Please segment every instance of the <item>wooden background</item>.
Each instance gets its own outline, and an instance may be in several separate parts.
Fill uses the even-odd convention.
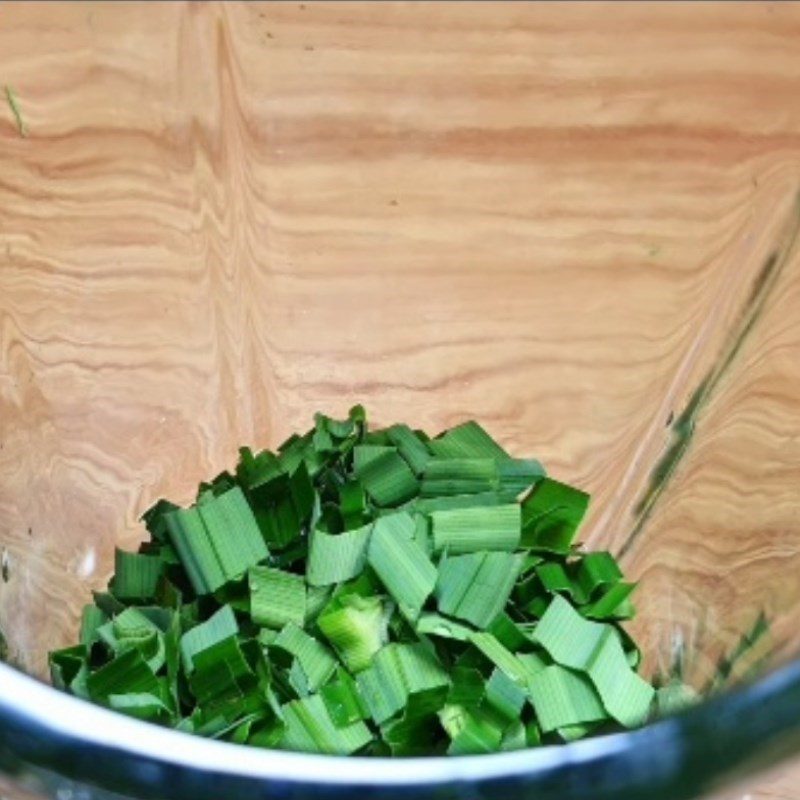
[[[0,621],[17,661],[41,675],[47,649],[71,641],[81,603],[109,577],[114,542],[133,547],[143,534],[136,517],[159,495],[187,501],[199,480],[231,465],[239,444],[274,445],[320,410],[337,414],[362,401],[378,423],[406,419],[436,429],[475,416],[516,453],[541,457],[554,475],[581,484],[595,495],[584,539],[619,553],[640,587],[638,632],[647,646],[647,670],[666,669],[682,653],[688,677],[700,685],[762,612],[771,623],[760,653],[784,657],[799,648],[800,560],[800,227],[800,5],[331,4],[229,5],[4,5],[0,19],[0,83],[14,88],[29,134],[21,137],[8,106],[0,108],[0,545],[9,580],[0,582]],[[800,798],[800,776],[765,783],[758,797]]]

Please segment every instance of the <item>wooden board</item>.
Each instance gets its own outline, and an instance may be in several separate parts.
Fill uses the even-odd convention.
[[[0,544],[8,559],[9,581],[0,583],[0,621],[20,662],[41,674],[47,649],[71,640],[80,606],[109,577],[114,543],[132,547],[142,537],[137,515],[161,494],[185,502],[200,479],[232,465],[239,444],[274,445],[320,409],[337,414],[361,400],[378,422],[408,419],[435,429],[475,416],[515,452],[539,456],[556,476],[579,483],[595,495],[584,539],[624,554],[625,567],[642,583],[638,601],[648,669],[667,668],[675,652],[686,651],[690,678],[703,681],[762,611],[772,624],[765,650],[785,657],[800,644],[793,613],[800,601],[800,570],[800,258],[796,245],[800,180],[800,6],[789,4],[705,5],[367,4],[171,5],[11,5],[0,19],[0,82],[14,87],[29,135],[22,137],[7,106],[0,109]],[[674,467],[655,483],[652,472],[667,452]]]

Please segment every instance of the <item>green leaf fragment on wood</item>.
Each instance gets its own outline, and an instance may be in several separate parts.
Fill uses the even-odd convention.
[[[19,134],[23,137],[28,136],[28,127],[22,115],[21,109],[15,92],[10,86],[6,85],[5,88],[6,99],[13,115]]]

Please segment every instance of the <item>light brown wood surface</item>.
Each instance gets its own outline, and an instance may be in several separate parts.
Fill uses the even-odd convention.
[[[0,83],[14,87],[29,133],[21,137],[8,106],[0,108],[0,541],[10,572],[0,586],[0,622],[18,662],[41,675],[47,649],[72,641],[81,603],[110,576],[114,542],[133,547],[143,535],[136,518],[159,495],[187,502],[198,481],[232,465],[239,444],[275,445],[291,431],[307,427],[315,409],[337,414],[362,401],[377,422],[409,420],[434,430],[474,416],[513,451],[542,458],[553,474],[586,487],[595,497],[584,539],[623,554],[624,567],[640,582],[638,631],[646,646],[648,671],[667,668],[676,651],[685,651],[687,675],[699,685],[762,611],[772,624],[762,652],[785,658],[800,645],[795,613],[800,601],[800,258],[795,240],[800,219],[800,4],[329,4],[229,5],[4,4],[0,18]],[[672,443],[676,467],[651,493],[651,474]],[[700,398],[685,441],[674,424],[694,396]]]

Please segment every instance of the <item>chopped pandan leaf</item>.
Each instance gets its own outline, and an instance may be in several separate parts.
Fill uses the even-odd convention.
[[[230,606],[223,606],[205,622],[201,623],[187,631],[180,639],[179,646],[185,670],[187,674],[192,672],[194,668],[193,656],[215,644],[238,634],[239,628],[234,614]]]
[[[356,680],[361,695],[375,722],[380,726],[406,707],[410,694],[439,687],[449,687],[450,682],[447,673],[430,650],[421,644],[389,644],[380,650],[373,659],[370,667],[357,675]]]
[[[567,726],[557,729],[557,733],[562,740],[567,743],[584,738],[597,730],[603,723],[591,723]]]
[[[609,715],[605,709],[596,690],[586,676],[557,664],[544,668],[529,680],[528,688],[539,727],[545,733],[570,726],[607,719]]]
[[[318,529],[312,531],[310,539],[306,579],[311,586],[324,586],[344,582],[355,578],[363,571],[367,558],[367,550],[373,525],[369,524],[359,528],[332,535]]]
[[[112,709],[133,717],[147,721],[159,722],[168,720],[171,715],[170,710],[159,697],[151,693],[126,693],[124,694],[113,694],[108,697],[109,705]]]
[[[581,585],[572,579],[562,564],[556,561],[548,561],[535,567],[535,573],[545,591],[550,594],[567,594],[577,604],[581,604],[586,600]]]
[[[412,623],[417,618],[425,602],[433,591],[437,580],[437,570],[424,551],[414,539],[416,525],[414,519],[404,511],[376,519],[370,539],[367,556],[368,562],[397,604],[401,613]]]
[[[152,671],[156,674],[165,662],[164,638],[163,633],[141,610],[134,608],[128,608],[111,621],[98,628],[98,636],[110,646],[118,655],[132,649],[138,650]]]
[[[373,657],[388,640],[388,614],[389,610],[379,596],[364,597],[356,593],[346,592],[333,598],[317,619],[317,624],[321,632],[334,648],[347,668],[353,672],[357,672],[368,667]]]
[[[456,666],[451,673],[451,679],[452,683],[448,695],[447,704],[457,706],[477,706],[483,701],[485,694],[486,679],[479,670],[471,667]]]
[[[285,626],[271,643],[270,648],[281,649],[296,659],[303,671],[309,691],[315,692],[330,679],[336,670],[337,662],[333,655],[326,647],[295,624],[291,622]]]
[[[257,677],[250,667],[236,638],[232,636],[220,641],[197,653],[193,659],[195,668],[189,679],[191,690],[204,714],[210,718],[220,714],[230,721],[264,706],[265,701],[259,690]]]
[[[366,445],[361,445],[354,448],[355,457],[354,466],[355,474],[367,493],[377,505],[384,507],[396,507],[415,496],[419,488],[417,480],[411,469],[394,447],[382,448],[380,453],[365,453]]]
[[[578,570],[578,580],[584,595],[588,601],[596,599],[602,593],[602,589],[615,585],[623,579],[623,575],[616,561],[610,553],[601,551],[586,554],[582,556]]]
[[[339,491],[341,516],[344,522],[345,531],[360,528],[368,521],[368,506],[366,494],[363,488],[359,483],[352,481],[343,485]]]
[[[487,629],[487,632],[492,634],[502,645],[512,652],[515,653],[521,650],[531,649],[531,641],[527,634],[505,613],[501,613],[493,620]]]
[[[418,547],[430,557],[432,550],[432,543],[430,531],[430,524],[429,519],[425,515],[416,513],[413,516],[415,528],[414,529],[413,538]]]
[[[131,553],[115,549],[115,574],[110,586],[111,590],[118,599],[124,602],[146,602],[154,599],[159,580],[164,572],[164,563],[160,557]]]
[[[143,515],[152,538],[134,554],[118,553],[111,591],[96,593],[81,617],[81,646],[50,654],[54,685],[136,717],[200,735],[253,746],[343,754],[415,756],[506,751],[541,745],[542,729],[551,741],[569,741],[596,733],[613,723],[639,725],[652,704],[659,714],[679,705],[687,691],[670,686],[651,704],[653,689],[634,673],[641,653],[617,621],[632,615],[631,588],[608,553],[579,553],[572,542],[588,500],[583,493],[547,478],[537,460],[512,458],[475,422],[464,423],[434,439],[403,424],[368,433],[363,409],[355,407],[344,421],[318,414],[310,432],[292,436],[273,453],[242,450],[235,478],[225,471],[199,488],[197,504],[186,510],[162,500]]]
[[[358,721],[344,727],[337,727],[331,718],[321,697],[313,695],[308,697],[285,704],[282,708],[283,718],[285,726],[279,745],[282,749],[314,753],[346,755],[356,752],[366,746],[373,738],[364,722]]]
[[[515,751],[524,749],[529,746],[527,741],[526,728],[523,722],[518,719],[510,723],[503,733],[503,737],[500,744],[500,751],[505,752]]]
[[[387,429],[386,433],[389,440],[397,449],[416,475],[422,474],[431,458],[431,454],[427,446],[420,436],[404,424],[396,424]]]
[[[80,634],[80,642],[88,648],[98,639],[98,629],[108,622],[108,617],[100,608],[95,605],[85,605],[82,612]]]
[[[85,667],[88,657],[88,648],[82,644],[53,651],[49,654],[49,664],[52,682],[55,687],[66,691],[84,666]]]
[[[250,592],[250,614],[254,623],[273,628],[281,628],[289,622],[302,626],[305,620],[306,610],[306,588],[302,576],[268,567],[257,566],[250,569],[248,573],[248,580]]]
[[[499,492],[507,503],[517,499],[526,492],[546,475],[545,471],[541,463],[533,459],[522,459],[511,458],[497,461],[499,481]]]
[[[206,595],[242,577],[248,568],[267,558],[269,554],[254,516],[241,490],[237,487],[199,507],[175,511],[167,516],[167,524],[171,540],[197,594]]]
[[[141,518],[147,529],[155,541],[166,542],[168,534],[166,520],[166,516],[170,513],[179,509],[178,506],[164,499],[160,499],[143,514]]]
[[[496,715],[492,714],[481,708],[467,708],[455,706],[447,706],[440,714],[440,721],[452,740],[447,751],[447,755],[471,755],[498,752],[503,736],[503,729],[502,724]]]
[[[522,502],[522,529],[521,546],[534,549],[562,554],[568,554],[580,524],[584,517],[589,503],[589,495],[575,488],[549,478],[543,478]]]
[[[521,562],[520,555],[501,552],[482,552],[447,558],[441,563],[435,593],[440,613],[466,621],[478,628],[487,628],[504,608],[515,582]]]
[[[158,680],[138,650],[134,648],[123,652],[112,661],[93,672],[86,678],[86,687],[90,697],[93,701],[106,704],[111,694],[139,693],[146,693],[157,694],[159,690]]]
[[[586,617],[599,620],[614,619],[628,619],[633,616],[633,607],[629,601],[629,597],[636,587],[635,583],[620,582],[611,586],[594,602],[581,608],[581,613]]]
[[[537,653],[516,653],[515,655],[518,661],[522,663],[528,674],[532,675],[537,673],[550,664],[551,662],[541,655]]]
[[[240,459],[236,469],[237,480],[246,490],[254,490],[261,489],[265,496],[277,495],[285,480],[286,472],[279,458],[269,451],[262,451],[255,456],[247,446],[239,449]]]
[[[520,507],[517,503],[493,507],[481,507],[436,511],[431,514],[434,551],[440,552],[444,550],[452,554],[467,553],[490,550],[495,551],[513,551],[518,547],[520,540]]]
[[[281,550],[296,541],[301,536],[302,530],[301,522],[294,502],[290,496],[286,496],[277,500],[272,504],[262,505],[255,501],[253,507],[253,513],[264,540],[269,548]]]
[[[625,727],[634,727],[642,723],[648,715],[654,691],[652,687],[630,668],[617,631],[613,626],[587,621],[563,598],[556,596],[534,631],[533,640],[544,648],[557,664],[585,672],[595,687],[609,715]]]
[[[485,632],[476,632],[470,638],[470,642],[497,668],[511,680],[520,686],[525,686],[530,677],[530,673],[524,662],[500,644],[498,640],[490,634]]]
[[[475,421],[469,421],[445,432],[427,443],[428,448],[435,456],[445,458],[493,458],[497,460],[504,460],[510,458],[505,450],[493,440],[485,430]]]
[[[502,498],[498,492],[491,491],[473,494],[424,498],[420,497],[415,500],[415,506],[417,511],[424,514],[430,514],[436,511],[443,511],[466,508],[489,507],[507,504],[507,500]]]
[[[435,613],[428,612],[420,615],[415,624],[415,632],[421,636],[430,636],[459,641],[468,641],[474,630],[456,621]]]
[[[360,695],[354,678],[344,669],[338,668],[335,679],[320,688],[320,694],[326,706],[329,716],[337,727],[344,727],[358,721],[364,720],[369,717],[369,711]]]
[[[498,468],[495,458],[458,458],[454,459],[435,457],[429,460],[424,470],[420,491],[422,497],[456,496],[495,491],[498,487]]]
[[[527,683],[522,685],[511,679],[508,674],[499,668],[495,668],[485,688],[486,703],[495,711],[510,722],[519,719],[520,714],[527,699]]]
[[[392,755],[399,756],[425,755],[435,750],[437,734],[436,718],[446,703],[448,692],[448,686],[439,686],[431,689],[423,690],[409,695],[408,702],[401,717],[390,721],[381,727],[381,736],[391,749]]]
[[[316,621],[319,615],[329,602],[333,592],[333,586],[324,586],[320,587],[314,586],[308,586],[306,593],[306,610],[305,625],[307,628],[313,625]]]

